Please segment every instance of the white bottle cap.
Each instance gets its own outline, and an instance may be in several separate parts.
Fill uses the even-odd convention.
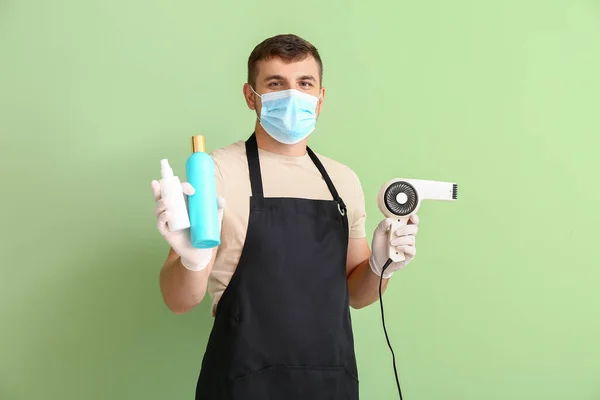
[[[174,176],[173,171],[169,164],[168,159],[163,159],[160,161],[161,165],[161,170],[162,178],[169,178]]]

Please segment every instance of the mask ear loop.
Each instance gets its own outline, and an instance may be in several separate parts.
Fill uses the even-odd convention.
[[[262,100],[262,96],[256,92],[252,86],[250,85],[249,87],[251,88],[252,92]],[[255,110],[257,117],[258,121],[261,122],[260,117],[256,109],[256,105],[255,106]],[[254,102],[256,103],[256,101]]]
[[[316,112],[322,99],[322,92],[321,90],[317,99],[316,107],[315,108],[316,118],[317,122],[320,115],[320,113],[317,114]]]
[[[256,92],[252,86],[250,85],[249,87],[251,88],[252,92],[258,96],[260,98],[262,98],[262,96]]]

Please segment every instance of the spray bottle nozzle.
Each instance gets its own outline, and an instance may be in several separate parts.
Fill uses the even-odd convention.
[[[174,176],[173,171],[169,164],[168,159],[163,159],[160,161],[161,165],[161,170],[162,178],[167,178],[172,177]]]

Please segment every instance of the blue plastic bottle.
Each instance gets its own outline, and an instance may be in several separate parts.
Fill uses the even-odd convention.
[[[214,161],[210,155],[206,153],[205,136],[198,135],[192,137],[192,153],[186,163],[186,179],[192,185],[195,190],[194,195],[188,197],[188,210],[190,221],[190,234],[193,247],[203,249],[214,248],[220,244],[220,229],[218,217],[218,203],[216,189]]]

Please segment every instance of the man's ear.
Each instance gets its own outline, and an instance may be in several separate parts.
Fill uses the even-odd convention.
[[[320,91],[320,96],[319,101],[317,107],[317,114],[318,116],[321,112],[323,105],[323,104],[325,97],[325,87],[322,87]]]
[[[256,103],[255,99],[256,99],[255,95],[249,83],[245,83],[243,86],[243,92],[245,100],[249,109],[251,110],[255,110],[256,108]]]

